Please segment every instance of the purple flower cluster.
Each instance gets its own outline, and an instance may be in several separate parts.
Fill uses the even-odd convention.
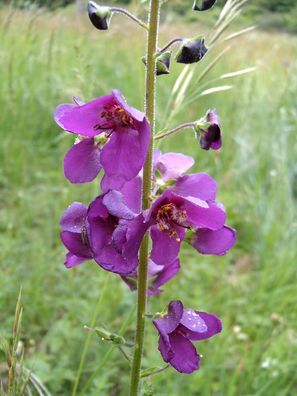
[[[143,211],[141,207],[142,193],[142,169],[146,160],[150,138],[150,127],[144,113],[129,106],[119,91],[114,90],[111,94],[95,99],[88,103],[83,103],[74,97],[74,104],[60,104],[55,111],[55,122],[65,130],[77,135],[76,142],[67,153],[64,160],[64,170],[66,178],[73,183],[85,183],[94,180],[103,168],[104,174],[101,180],[101,193],[87,206],[78,202],[72,203],[66,210],[61,219],[61,239],[68,251],[66,255],[65,265],[68,269],[89,260],[95,260],[104,270],[116,273],[127,283],[131,290],[137,289],[137,282],[140,245],[145,234],[149,232],[151,247],[148,271],[149,275],[148,295],[160,294],[160,288],[180,271],[179,251],[182,243],[190,244],[200,254],[223,255],[235,244],[237,232],[226,224],[226,216],[224,206],[216,201],[216,183],[207,173],[186,173],[194,164],[193,158],[179,153],[161,153],[158,149],[153,152],[153,178],[152,203],[150,209]],[[189,373],[199,368],[199,356],[191,342],[208,338],[221,331],[221,321],[213,315],[184,308],[180,300],[169,303],[168,315],[153,321],[160,334],[159,348],[164,360],[181,372]],[[210,112],[208,118],[209,128],[201,131],[200,146],[205,149],[211,148],[216,149],[221,146],[221,132],[216,112]]]

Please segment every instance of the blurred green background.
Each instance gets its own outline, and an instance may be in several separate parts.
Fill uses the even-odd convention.
[[[87,101],[118,87],[133,106],[143,108],[144,69],[141,60],[145,50],[145,34],[120,16],[113,17],[111,31],[101,33],[92,28],[85,15],[72,5],[54,10],[32,8],[27,1],[22,9],[2,3],[0,14],[0,233],[0,334],[9,339],[19,287],[23,286],[23,340],[26,352],[26,364],[44,383],[53,395],[126,396],[130,370],[116,349],[85,332],[82,326],[91,324],[104,325],[132,340],[136,298],[116,275],[105,273],[93,261],[69,271],[63,268],[64,250],[59,240],[59,218],[65,207],[75,200],[87,203],[98,193],[98,182],[82,186],[72,185],[64,179],[62,165],[64,153],[73,144],[73,137],[62,132],[53,121],[52,113],[57,104],[70,101],[73,95]],[[296,364],[297,340],[296,284],[297,226],[296,210],[297,188],[296,138],[297,120],[297,37],[280,31],[276,22],[273,32],[256,31],[217,45],[201,63],[188,68],[173,63],[171,75],[158,78],[158,128],[173,127],[179,123],[199,118],[209,108],[217,108],[223,125],[224,145],[220,153],[202,152],[190,131],[186,131],[159,144],[160,149],[182,151],[196,158],[195,170],[209,172],[218,182],[219,198],[226,206],[229,224],[238,230],[238,243],[226,257],[204,257],[187,248],[182,249],[182,272],[167,285],[163,294],[150,300],[150,311],[161,311],[171,299],[180,298],[186,306],[217,313],[224,322],[224,331],[214,339],[195,344],[203,357],[201,370],[189,377],[170,369],[151,379],[156,395],[223,396],[294,396],[297,392]],[[164,8],[160,33],[161,44],[178,35],[191,36],[204,32],[209,35],[219,8],[205,14],[191,13],[191,1],[169,1]],[[237,31],[269,14],[276,18],[291,17],[296,10],[295,1],[263,1],[251,3],[233,27]],[[144,363],[147,367],[163,365],[157,348],[157,335],[152,325],[148,322]],[[203,79],[203,70],[223,51],[221,59]],[[135,0],[130,7],[144,17],[146,6]],[[0,377],[5,377],[4,356],[0,354]],[[255,66],[253,73],[227,74]],[[172,96],[172,88],[182,72],[184,77]],[[221,93],[210,94],[209,88],[223,86]],[[78,384],[77,392],[72,392],[75,380]]]

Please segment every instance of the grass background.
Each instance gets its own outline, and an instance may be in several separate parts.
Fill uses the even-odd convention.
[[[112,30],[107,34],[96,31],[70,8],[50,14],[2,9],[0,15],[0,135],[0,257],[1,263],[0,292],[0,333],[9,338],[18,291],[22,284],[24,309],[23,338],[26,349],[26,363],[40,378],[54,395],[71,396],[86,337],[90,340],[80,378],[77,395],[87,396],[100,395],[127,396],[128,367],[116,350],[84,332],[83,325],[91,324],[92,320],[132,339],[135,299],[118,277],[104,272],[91,262],[69,272],[63,268],[64,250],[59,240],[59,218],[65,207],[74,200],[89,202],[98,192],[98,182],[83,186],[73,186],[64,179],[62,165],[63,155],[74,139],[64,133],[53,123],[52,114],[56,104],[69,101],[72,95],[88,100],[118,87],[132,105],[142,108],[144,70],[140,60],[144,52],[144,34],[118,17],[114,17]],[[167,287],[162,295],[151,300],[150,311],[163,310],[169,300],[179,298],[186,306],[217,313],[223,320],[225,331],[214,339],[196,344],[199,352],[204,356],[201,370],[191,376],[181,375],[171,369],[151,379],[156,395],[275,396],[295,395],[297,391],[296,364],[296,284],[297,222],[296,215],[297,147],[296,138],[297,116],[296,95],[297,81],[297,39],[284,34],[270,34],[254,32],[233,42],[233,46],[208,77],[210,81],[225,73],[256,65],[258,71],[245,76],[234,78],[232,90],[209,96],[196,97],[186,93],[182,107],[169,106],[169,113],[164,112],[173,84],[184,67],[173,63],[171,75],[158,78],[158,112],[157,121],[159,128],[198,118],[210,107],[217,108],[223,125],[224,145],[220,153],[202,152],[190,132],[184,132],[159,144],[162,150],[176,150],[195,156],[196,170],[209,172],[218,182],[219,198],[226,206],[229,224],[238,229],[238,244],[226,257],[203,257],[186,248],[182,252],[182,271]],[[203,28],[198,22],[191,24],[167,24],[161,26],[161,44],[174,35],[191,35],[199,33]],[[148,322],[144,364],[148,366],[163,365],[157,349],[157,334]],[[191,87],[196,92],[195,80],[205,66],[203,62],[193,67],[194,72]]]

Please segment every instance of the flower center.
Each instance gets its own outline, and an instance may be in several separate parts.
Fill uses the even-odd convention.
[[[103,110],[99,114],[99,118],[100,122],[94,126],[94,130],[105,129],[120,127],[133,127],[133,118],[119,105],[115,104],[113,105],[104,106]]]
[[[168,203],[170,204],[165,204],[160,207],[157,213],[156,218],[157,225],[160,230],[168,234],[171,238],[175,237],[177,242],[181,242],[176,229],[176,226],[184,227],[185,228],[189,228],[186,222],[187,216],[186,211],[178,209],[173,203]]]

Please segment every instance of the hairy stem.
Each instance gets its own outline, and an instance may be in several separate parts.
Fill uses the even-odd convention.
[[[173,129],[165,132],[154,137],[156,138],[153,139],[158,140],[176,133],[177,132],[184,129],[194,128],[196,123],[194,122],[188,122],[190,123],[185,123],[180,125]]]
[[[160,0],[151,0],[150,5],[150,9],[148,25],[148,31],[146,69],[146,88],[145,105],[146,115],[150,123],[151,131],[150,144],[143,174],[143,184],[142,209],[145,210],[150,207],[151,181],[152,165],[153,139],[155,128],[155,100],[156,80],[155,71],[156,67],[155,54],[157,46],[158,37],[159,17]],[[144,339],[145,323],[145,317],[147,297],[147,280],[149,249],[149,239],[146,233],[141,245],[139,263],[137,317],[136,331],[134,353],[133,357],[131,373],[130,396],[137,396],[139,392],[140,373]]]

